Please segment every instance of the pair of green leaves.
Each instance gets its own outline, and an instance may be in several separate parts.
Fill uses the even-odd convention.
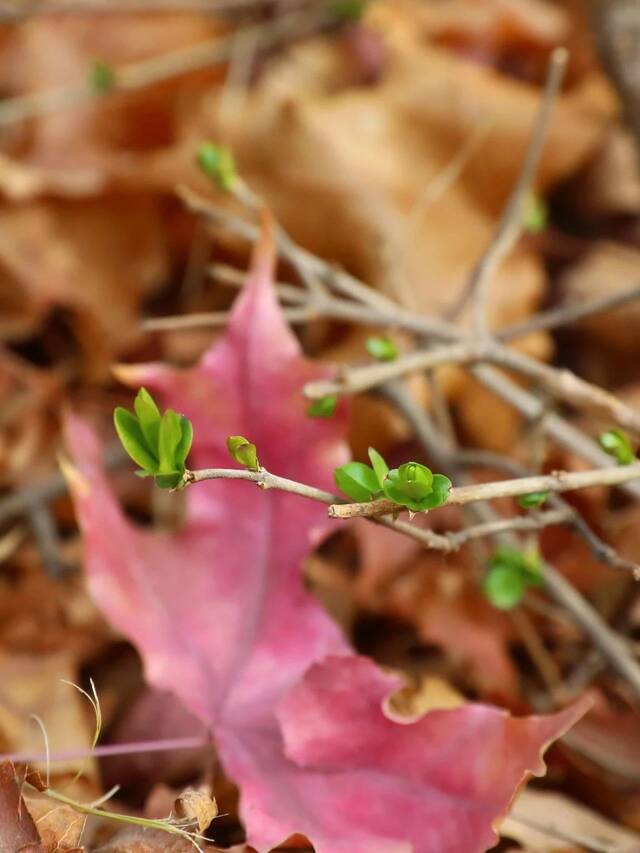
[[[523,552],[518,550],[501,547],[496,550],[489,562],[488,569],[483,582],[483,588],[486,596],[497,609],[510,610],[521,601],[528,587],[539,586],[542,582],[542,575],[540,558],[536,552]]]
[[[416,462],[409,462],[390,470],[383,457],[372,447],[368,452],[371,466],[358,462],[350,462],[335,470],[335,478],[338,488],[349,497],[358,502],[368,502],[384,495],[388,499],[415,512],[435,508],[445,503],[451,486],[451,481],[443,475],[433,474],[429,468]]]
[[[156,403],[146,389],[140,388],[134,402],[135,414],[122,407],[116,407],[114,414],[114,423],[119,438],[124,448],[133,461],[140,466],[139,476],[153,477],[158,486],[166,489],[176,488],[182,480],[185,470],[185,463],[192,444],[193,434],[192,424],[186,417],[170,409],[161,414]]]

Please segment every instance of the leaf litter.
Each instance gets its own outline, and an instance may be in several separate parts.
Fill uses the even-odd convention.
[[[617,103],[587,40],[586,22],[574,9],[538,1],[424,3],[377,0],[361,22],[296,39],[270,52],[238,46],[231,82],[221,66],[190,70],[132,91],[105,90],[88,100],[2,126],[0,269],[0,474],[5,491],[23,490],[54,469],[64,406],[83,413],[67,420],[76,469],[72,477],[85,546],[77,536],[72,507],[60,490],[49,506],[49,546],[71,570],[52,578],[43,570],[43,530],[26,511],[0,567],[0,649],[6,673],[0,706],[1,750],[45,754],[28,714],[40,715],[55,753],[92,744],[93,718],[57,680],[97,681],[105,721],[99,745],[201,737],[202,749],[51,762],[54,788],[78,803],[95,802],[117,782],[125,786],[103,808],[144,818],[155,799],[169,815],[181,790],[196,790],[204,813],[220,809],[207,834],[218,844],[244,850],[245,839],[262,850],[283,842],[327,851],[486,849],[526,772],[541,773],[540,749],[579,714],[521,717],[548,708],[533,660],[550,655],[567,678],[559,704],[579,696],[589,652],[575,627],[541,608],[529,614],[543,650],[479,593],[477,569],[484,557],[467,549],[443,558],[373,525],[336,534],[318,504],[229,481],[208,482],[159,500],[125,466],[106,479],[99,447],[112,444],[111,411],[132,401],[108,376],[112,361],[127,362],[118,375],[189,416],[197,427],[191,466],[229,466],[226,437],[245,434],[269,470],[330,490],[336,467],[376,446],[394,469],[418,455],[411,427],[384,401],[368,395],[312,420],[299,388],[333,369],[304,358],[273,303],[264,252],[223,333],[170,331],[144,336],[137,326],[143,314],[227,310],[230,291],[206,276],[209,259],[246,266],[245,244],[216,229],[204,240],[174,195],[180,183],[196,187],[226,209],[232,208],[198,173],[194,155],[205,138],[228,143],[240,173],[297,241],[419,313],[445,311],[485,246],[517,173],[537,105],[549,48],[568,41],[574,58],[551,125],[535,193],[552,201],[545,228],[522,239],[491,285],[490,308],[496,327],[528,319],[547,300],[587,300],[632,283],[637,205],[634,154],[621,125],[613,121]],[[623,685],[601,667],[595,671],[597,707],[550,756],[549,794],[527,789],[513,807],[537,826],[511,823],[504,836],[524,850],[622,849],[640,826],[633,790],[635,717]],[[226,36],[238,22],[217,13],[145,11],[30,16],[2,25],[3,83],[7,100],[86,81],[98,62],[117,80],[119,68]],[[73,806],[23,794],[4,765],[1,797],[8,810],[0,836],[7,849],[118,851],[192,849],[185,839],[83,817]],[[592,316],[565,335],[531,334],[517,345],[538,357],[568,360],[579,373],[634,398],[635,306],[614,313]],[[509,451],[527,464],[532,449],[521,420],[460,370],[445,368],[437,376],[465,445]],[[568,532],[544,531],[540,547],[610,620],[631,632],[637,616],[620,607],[630,590]],[[393,331],[314,320],[297,328],[305,353],[323,361],[365,362],[368,338],[390,335],[403,352],[411,342]],[[594,491],[575,500],[600,533],[630,554],[637,550],[632,510]],[[412,722],[398,722],[388,703],[402,682],[363,654],[401,669],[415,691]],[[445,508],[425,520],[434,532],[460,527],[460,511]],[[409,387],[423,408],[439,404],[434,386],[414,376]],[[344,627],[346,638],[311,594],[319,581]],[[597,811],[576,813],[565,794]],[[84,555],[90,597],[77,573]]]

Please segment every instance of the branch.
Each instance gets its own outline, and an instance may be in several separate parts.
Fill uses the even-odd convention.
[[[115,68],[115,80],[114,93],[136,90],[171,78],[225,63],[231,58],[233,47],[233,35],[206,40],[166,54]],[[92,101],[100,101],[90,78],[79,82],[5,99],[0,104],[0,128],[23,120],[35,118]],[[258,39],[262,47],[271,47],[287,36],[303,34],[320,26],[328,20],[327,13],[311,15],[293,11],[266,24],[259,24],[246,28],[245,33]]]
[[[437,318],[421,316],[406,310],[357,279],[293,243],[283,256],[297,271],[307,265],[321,277],[330,287],[360,304],[343,302],[344,318],[348,310],[357,317],[373,311],[390,326],[402,327],[434,340],[459,343],[465,340],[464,332],[453,325]],[[470,366],[470,372],[481,384],[506,402],[527,419],[539,418],[544,405],[534,394],[521,387],[507,376],[489,365]],[[558,414],[546,412],[541,428],[547,436],[593,465],[607,467],[611,460],[586,434]],[[255,225],[216,206],[213,202],[187,187],[181,187],[176,191],[191,212],[250,241],[256,241],[259,230]],[[632,482],[624,485],[625,490],[636,499],[640,497],[640,486]]]
[[[640,478],[640,462],[632,465],[575,472],[556,471],[550,474],[526,477],[510,480],[456,487],[452,487],[445,505],[465,505],[472,502],[492,500],[505,497],[513,497],[538,492],[565,492],[599,485],[606,486],[618,485]],[[329,507],[329,515],[333,518],[373,517],[403,511],[395,502],[385,499],[380,499],[364,503],[348,503],[334,504]]]
[[[591,639],[595,646],[616,671],[626,679],[638,697],[640,697],[640,667],[627,645],[607,623],[598,612],[551,564],[543,560],[542,567],[543,580],[551,597],[568,611],[573,619]],[[428,415],[413,404],[410,394],[395,394],[395,403],[423,440],[428,439],[425,448],[428,452],[443,456],[449,453],[452,460],[448,473],[453,475],[458,466],[457,450],[453,436],[453,450],[449,440],[440,435],[433,429],[424,429],[421,421],[429,420]],[[483,518],[486,529],[489,524],[496,524],[500,521],[490,504],[481,503],[470,507],[476,515]],[[517,549],[520,543],[512,531],[498,531],[493,530],[496,543],[502,542]],[[485,462],[495,463],[495,455],[481,452]],[[637,579],[637,566],[631,565],[632,570]],[[552,501],[562,502],[562,499],[551,497]],[[590,529],[582,522],[584,528]]]
[[[473,338],[462,343],[449,345],[434,349],[415,350],[390,362],[375,363],[357,368],[348,368],[341,370],[336,380],[326,380],[309,383],[304,388],[305,396],[315,399],[332,394],[350,394],[359,393],[414,371],[427,370],[446,364],[462,364],[474,362],[488,362],[500,367],[514,370],[541,384],[549,392],[560,400],[592,412],[609,417],[621,427],[640,435],[640,414],[618,398],[597,386],[585,381],[569,370],[554,368],[515,350],[496,344],[493,340]]]
[[[562,47],[556,47],[551,55],[543,97],[527,148],[523,166],[490,244],[474,270],[464,291],[449,315],[450,319],[457,317],[470,299],[474,300],[474,327],[477,337],[487,333],[487,289],[492,277],[499,265],[514,246],[521,232],[526,196],[530,189],[543,149],[551,114],[564,74],[568,59],[568,51]]]
[[[571,509],[554,509],[548,511],[509,518],[501,518],[468,527],[459,531],[442,534],[451,542],[451,551],[456,551],[470,540],[478,538],[490,537],[509,532],[523,533],[540,531],[544,528],[569,522],[572,516]]]

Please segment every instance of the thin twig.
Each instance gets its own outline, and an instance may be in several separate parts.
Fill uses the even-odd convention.
[[[447,345],[434,349],[415,350],[390,362],[379,362],[359,367],[342,369],[336,380],[325,380],[309,383],[304,388],[305,395],[314,400],[328,395],[360,393],[409,373],[430,369],[447,364],[465,364],[475,362],[485,362],[516,371],[540,384],[558,399],[588,411],[611,418],[618,425],[636,434],[640,434],[640,414],[618,398],[599,387],[582,379],[569,370],[554,368],[515,350],[497,344],[491,339],[472,338],[462,343]]]
[[[141,322],[140,327],[143,332],[182,331],[203,328],[218,328],[227,326],[230,315],[228,311],[220,311],[216,312],[196,313],[145,319]],[[296,324],[309,321],[325,315],[311,304],[306,307],[295,307],[283,309],[283,314],[291,324]]]
[[[443,533],[451,542],[452,550],[457,550],[473,538],[488,537],[507,532],[516,532],[520,533],[540,531],[547,527],[567,523],[571,518],[571,510],[559,509],[554,509],[543,512],[509,518],[502,518],[465,528],[456,532]]]
[[[464,291],[449,316],[456,318],[469,300],[473,298],[474,310],[474,328],[477,335],[481,336],[487,333],[487,290],[493,275],[500,264],[514,246],[521,232],[525,202],[536,172],[545,142],[551,114],[564,74],[568,59],[568,52],[564,47],[557,47],[552,52],[541,104],[526,151],[523,165],[497,228],[487,249],[475,268]]]
[[[604,620],[582,595],[549,563],[543,560],[541,565],[543,581],[551,597],[570,614],[574,622],[579,625],[610,664],[631,686],[636,696],[640,697],[640,666],[625,642]],[[419,421],[429,416],[416,407],[404,405],[408,395],[397,397],[400,410],[414,427],[416,433],[432,435],[432,431],[418,430]],[[472,503],[471,508],[481,512],[481,516],[487,524],[499,521],[498,517],[489,503],[481,503],[476,505]],[[494,534],[494,539],[511,547],[519,548],[520,541],[513,531],[503,531]],[[447,440],[442,440],[442,446],[439,450],[441,455],[445,454],[450,444]],[[430,453],[438,449],[430,444],[425,449]],[[453,475],[453,469],[448,472]]]
[[[125,92],[139,89],[171,78],[225,63],[231,56],[233,45],[233,36],[221,36],[194,44],[182,49],[123,66],[114,68],[115,84],[111,92]],[[87,79],[55,88],[35,92],[3,100],[0,104],[0,127],[77,106],[86,102],[101,100],[88,74]],[[294,12],[277,18],[266,24],[262,23],[247,28],[246,32],[255,34],[264,48],[278,43],[284,36],[300,35],[318,27],[327,20],[327,15],[320,13],[312,16]]]
[[[640,299],[640,285],[633,285],[606,296],[586,301],[566,304],[557,307],[537,314],[519,323],[514,324],[496,332],[495,337],[503,341],[513,340],[535,332],[551,330],[568,325],[591,316],[619,309]]]

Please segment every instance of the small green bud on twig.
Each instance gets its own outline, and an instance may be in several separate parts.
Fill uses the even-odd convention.
[[[337,395],[327,395],[312,402],[307,409],[308,416],[316,418],[330,418],[334,413],[338,403],[338,399]]]
[[[229,436],[227,439],[227,447],[230,455],[235,462],[251,470],[260,470],[260,464],[258,459],[256,446],[243,436]]]
[[[117,87],[117,78],[115,70],[102,60],[96,60],[93,65],[90,71],[90,83],[93,90],[98,93],[103,94],[111,91]]]
[[[628,435],[620,429],[612,429],[602,433],[599,437],[599,443],[604,450],[611,455],[622,465],[629,465],[636,461],[636,456],[632,448]]]
[[[202,172],[209,178],[214,181],[219,189],[224,192],[231,192],[237,180],[237,174],[233,155],[228,147],[204,141],[199,147],[196,156],[197,163]]]
[[[398,351],[395,342],[387,337],[369,337],[366,341],[366,348],[369,355],[379,361],[394,361],[398,356]]]

